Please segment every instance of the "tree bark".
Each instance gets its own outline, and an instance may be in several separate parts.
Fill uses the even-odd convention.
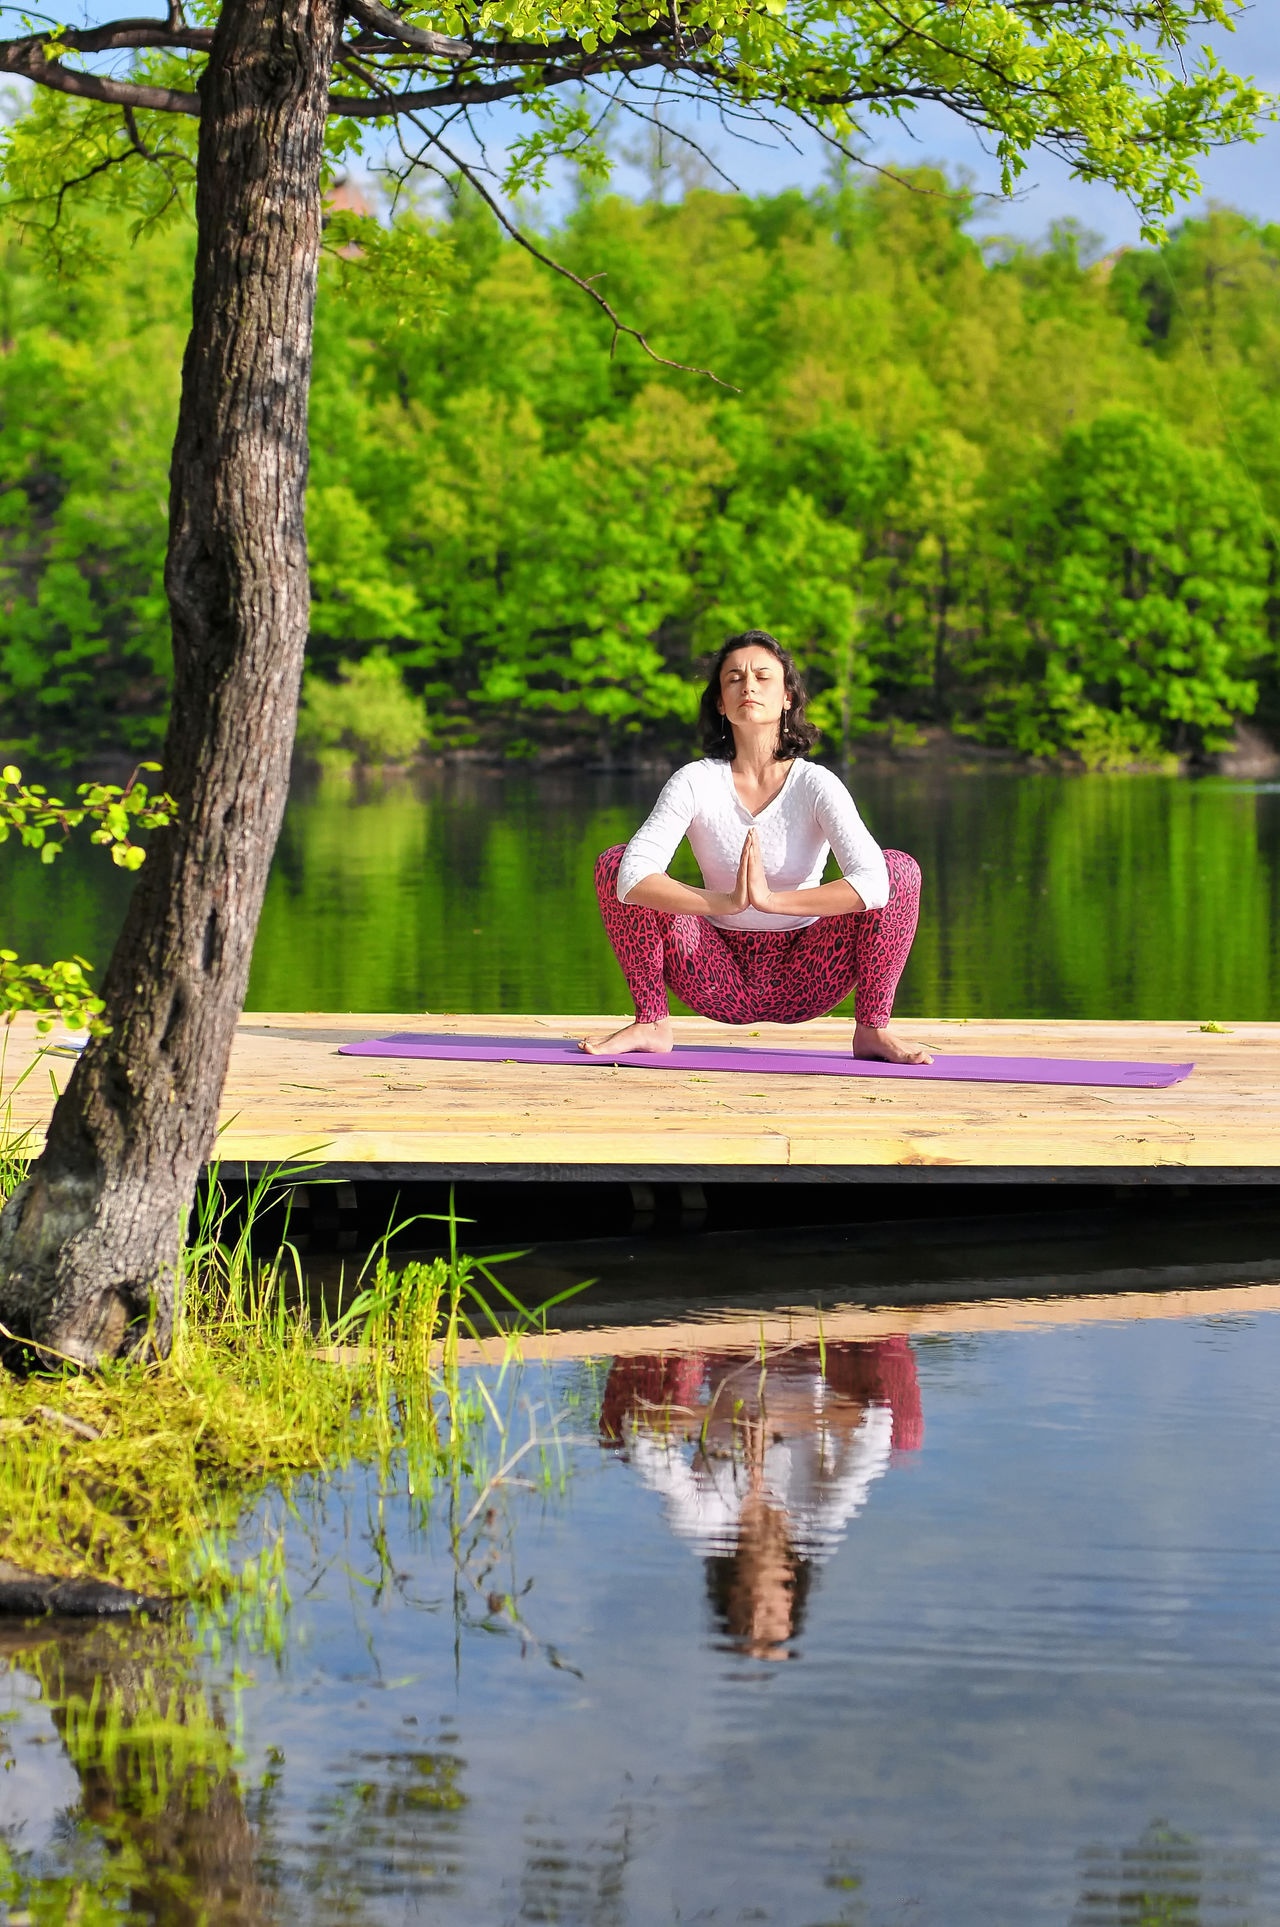
[[[0,1218],[0,1319],[13,1333],[90,1364],[152,1342],[162,1352],[172,1340],[179,1245],[199,1172],[214,1143],[217,1111],[286,795],[309,610],[304,517],[312,327],[321,225],[320,179],[330,76],[341,20],[340,0],[224,0],[201,93],[193,311],[172,467],[167,587],[173,624],[174,686],[163,779],[178,805],[176,821],[153,840],[102,988],[111,1032],[88,1046],[54,1112],[46,1148]]]

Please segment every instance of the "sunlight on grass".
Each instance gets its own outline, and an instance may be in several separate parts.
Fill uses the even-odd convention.
[[[40,1575],[108,1581],[144,1594],[192,1604],[236,1626],[246,1614],[260,1639],[273,1642],[285,1606],[283,1524],[268,1527],[262,1548],[232,1558],[231,1541],[250,1504],[269,1491],[278,1492],[282,1518],[294,1488],[305,1476],[404,1455],[414,1496],[425,1498],[466,1460],[466,1435],[483,1422],[491,1400],[458,1386],[459,1337],[500,1333],[510,1356],[531,1316],[503,1287],[492,1266],[459,1253],[457,1217],[448,1216],[449,1256],[396,1268],[388,1257],[392,1226],[354,1281],[351,1301],[337,1317],[309,1309],[287,1222],[271,1259],[254,1257],[254,1228],[288,1171],[258,1180],[242,1210],[234,1210],[214,1172],[182,1254],[183,1286],[172,1354],[165,1360],[115,1362],[91,1374],[72,1367],[0,1376],[0,1558]],[[21,1145],[4,1155],[0,1133],[0,1182],[6,1195],[25,1169]]]

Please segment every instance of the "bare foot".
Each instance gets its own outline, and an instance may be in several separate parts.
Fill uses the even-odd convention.
[[[926,1047],[903,1043],[897,1040],[888,1028],[875,1028],[858,1023],[855,1027],[853,1053],[856,1058],[879,1060],[890,1063],[927,1065],[932,1062],[932,1055]]]
[[[581,1049],[588,1054],[610,1056],[628,1052],[663,1054],[671,1051],[674,1043],[674,1034],[669,1018],[656,1023],[635,1022],[602,1038],[581,1040]]]

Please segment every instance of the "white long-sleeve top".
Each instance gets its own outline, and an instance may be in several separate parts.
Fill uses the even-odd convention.
[[[626,1434],[627,1457],[646,1486],[661,1495],[670,1527],[704,1556],[734,1552],[737,1543],[742,1511],[748,1493],[758,1488],[769,1506],[786,1514],[793,1548],[803,1556],[822,1561],[836,1550],[850,1521],[866,1504],[872,1485],[890,1466],[893,1418],[887,1405],[868,1408],[854,1433],[843,1438],[821,1425],[825,1386],[815,1384],[815,1427],[787,1438],[776,1435],[764,1450],[762,1466],[752,1467],[738,1454],[713,1459],[667,1432],[649,1432],[629,1423]]]
[[[889,897],[889,879],[883,853],[864,825],[848,789],[829,769],[799,758],[794,759],[779,794],[754,818],[739,799],[729,762],[709,758],[680,767],[666,783],[649,817],[628,843],[618,872],[617,893],[622,902],[645,877],[666,871],[682,839],[687,835],[707,890],[729,893],[734,888],[746,831],[755,823],[766,877],[772,890],[793,891],[820,885],[828,853],[833,850],[843,877],[858,893],[867,909],[883,908]],[[787,930],[805,927],[816,918],[759,911],[750,907],[735,915],[711,917],[710,921],[727,930]]]

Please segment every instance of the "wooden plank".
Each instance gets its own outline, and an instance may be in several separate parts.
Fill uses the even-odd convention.
[[[223,1101],[219,1157],[256,1164],[297,1160],[355,1171],[563,1174],[752,1174],[799,1180],[806,1175],[946,1179],[1052,1176],[1271,1178],[1280,1167],[1280,1024],[1252,1024],[1210,1034],[1189,1023],[904,1021],[902,1033],[951,1052],[1197,1061],[1191,1079],[1163,1091],[691,1073],[660,1065],[639,1071],[583,1058],[582,1065],[552,1066],[339,1057],[340,1042],[410,1029],[576,1037],[609,1027],[603,1017],[246,1012],[240,1024]],[[62,1086],[71,1061],[41,1053],[31,1020],[19,1017],[9,1031],[0,1112],[8,1105],[10,1127],[38,1145],[51,1108],[50,1074]],[[684,1017],[675,1022],[680,1040],[847,1049],[850,1025],[841,1020],[735,1030]]]

